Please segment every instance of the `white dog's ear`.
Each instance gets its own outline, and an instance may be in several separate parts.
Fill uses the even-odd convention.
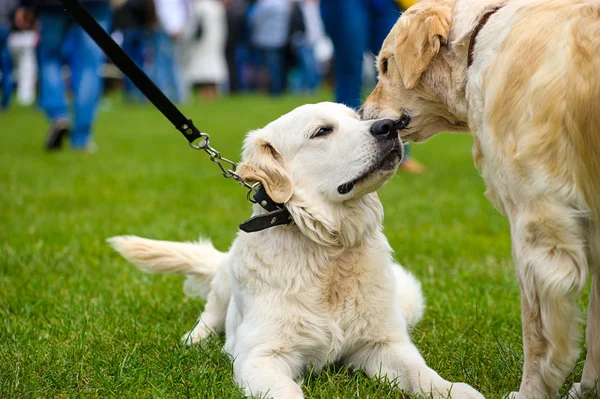
[[[399,20],[396,28],[395,49],[395,56],[400,72],[403,83],[406,89],[414,89],[421,76],[428,68],[439,51],[442,45],[446,44],[452,20],[452,8],[445,0],[422,4],[418,3],[405,12]]]
[[[279,152],[269,143],[261,139],[258,143],[254,144],[248,160],[239,164],[236,172],[246,181],[253,182],[259,182],[262,184],[270,198],[277,203],[287,203],[293,194],[293,185],[291,177],[285,167],[283,158]]]

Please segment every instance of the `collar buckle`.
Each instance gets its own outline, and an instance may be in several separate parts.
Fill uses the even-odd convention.
[[[247,233],[261,231],[268,228],[281,225],[289,225],[293,223],[293,219],[291,215],[284,205],[277,203],[270,198],[262,185],[261,185],[253,192],[253,201],[268,212],[265,214],[254,216],[240,224],[238,228]]]

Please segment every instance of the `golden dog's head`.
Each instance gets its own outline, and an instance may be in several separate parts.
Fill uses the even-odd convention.
[[[424,0],[410,8],[400,18],[385,40],[377,60],[379,78],[377,86],[367,99],[360,112],[364,119],[387,118],[409,122],[407,128],[400,132],[403,138],[413,141],[423,141],[435,133],[443,131],[466,131],[468,127],[460,109],[462,105],[453,97],[460,97],[460,93],[455,92],[455,71],[454,59],[449,50],[448,43],[451,28],[454,0]]]

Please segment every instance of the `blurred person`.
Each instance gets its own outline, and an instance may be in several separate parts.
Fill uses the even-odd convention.
[[[0,99],[0,112],[5,111],[9,106],[14,87],[13,74],[11,55],[9,51],[8,41],[11,25],[11,16],[17,4],[15,0],[0,0],[0,71],[1,75],[0,88],[2,95]]]
[[[17,82],[16,96],[17,102],[21,105],[26,106],[30,106],[34,104],[36,99],[37,69],[37,63],[36,50],[38,39],[37,33],[33,30],[15,30],[10,34],[8,43],[16,73],[16,84]]]
[[[225,5],[219,0],[194,0],[192,4],[194,16],[197,24],[196,34],[186,42],[182,49],[184,76],[187,84],[197,89],[201,98],[208,100],[216,98],[218,94],[218,87],[226,85],[228,78],[228,71],[225,51],[227,36],[227,19]]]
[[[377,54],[380,50],[384,40],[400,16],[401,10],[395,0],[321,0],[321,14],[326,30],[334,45],[334,61],[335,93],[336,101],[356,109],[360,108],[363,82],[363,57],[366,51]],[[410,156],[410,147],[405,145],[405,157],[401,167],[404,171],[419,173],[423,171],[423,166]]]
[[[285,89],[285,48],[288,42],[290,28],[291,12],[291,5],[289,0],[257,0],[249,10],[248,15],[248,22],[250,34],[250,43],[256,54],[258,66],[266,66],[269,74],[269,93],[273,95],[279,95],[283,93]]]
[[[294,5],[299,12],[302,19],[302,27],[298,26],[294,32],[294,25],[292,20],[291,43],[292,47],[295,51],[299,66],[300,90],[307,92],[314,92],[317,88],[320,82],[320,69],[316,58],[315,51],[316,47],[320,40],[325,36],[319,8],[319,0],[292,0]]]
[[[145,57],[150,43],[151,31],[152,26],[156,21],[154,2],[151,0],[127,0],[116,8],[113,22],[115,30],[119,30],[122,34],[122,48],[141,69],[146,71]],[[142,102],[146,99],[129,78],[124,77],[124,94],[126,101],[133,102]]]
[[[103,82],[100,72],[104,56],[101,50],[96,44],[54,0],[20,0],[20,7],[15,14],[15,22],[18,27],[24,29],[31,28],[36,15],[39,22],[40,36],[38,51],[40,90],[39,104],[49,119],[51,125],[45,140],[45,149],[50,150],[61,149],[63,139],[70,134],[72,148],[80,150],[93,151],[96,145],[91,141],[92,128],[101,97]],[[105,30],[109,30],[112,15],[109,0],[80,0],[87,10]],[[74,121],[71,125],[67,104],[65,85],[62,72],[63,60],[63,45],[69,37],[72,52],[68,62],[71,73],[71,85],[73,93]]]
[[[194,26],[191,1],[185,0],[154,0],[158,25],[154,32],[152,41],[153,49],[153,80],[157,85],[172,101],[181,103],[185,101],[187,96],[187,88],[183,79],[178,54],[179,45],[184,41],[192,26]]]
[[[238,93],[243,89],[243,85],[241,81],[241,70],[243,62],[240,62],[240,54],[243,50],[242,47],[244,43],[244,33],[245,15],[248,4],[247,0],[222,0],[226,8],[227,28],[227,36],[225,53],[228,70],[228,87],[230,93]]]
[[[411,6],[417,3],[420,0],[396,0],[396,1],[401,9],[401,10],[405,11]]]

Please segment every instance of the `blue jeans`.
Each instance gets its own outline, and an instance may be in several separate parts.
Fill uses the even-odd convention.
[[[320,4],[322,17],[326,30],[334,45],[334,74],[336,82],[335,94],[336,101],[358,110],[361,104],[363,59],[364,53],[369,51],[374,54],[378,54],[386,37],[399,18],[401,13],[394,0],[321,0]],[[405,159],[410,156],[409,146],[405,144]]]
[[[302,43],[298,43],[297,52],[300,63],[301,70],[304,89],[310,91],[316,90],[320,81],[320,74],[313,48],[310,44],[303,40]]]
[[[142,70],[145,70],[144,65],[144,56],[146,49],[146,45],[149,40],[149,32],[141,28],[128,28],[123,31],[123,49]],[[144,101],[144,97],[140,91],[136,87],[130,79],[126,77],[124,81],[124,93],[127,100],[139,102]]]
[[[343,103],[352,108],[358,108],[361,104],[362,77],[363,57],[364,53],[370,51],[377,55],[385,38],[400,16],[400,11],[393,0],[321,0],[321,12],[325,28],[334,45],[334,73],[336,81],[336,101]]]
[[[50,11],[46,12],[41,11],[39,17],[41,27],[38,53],[40,80],[40,106],[44,111],[51,122],[68,117],[65,85],[62,73],[63,61],[66,57],[71,73],[71,83],[73,94],[74,122],[71,137],[71,145],[75,148],[82,148],[87,145],[102,93],[103,83],[100,71],[104,57],[102,51],[95,43],[72,19],[68,14]],[[108,31],[111,20],[111,10],[107,6],[87,9],[104,29]],[[64,43],[69,45],[68,49],[69,54],[65,54]]]
[[[177,57],[177,51],[175,42],[163,31],[158,31],[153,34],[153,72],[151,75],[156,85],[174,102],[180,102],[184,101],[186,95],[182,75]]]
[[[285,57],[283,49],[265,49],[260,51],[269,73],[269,93],[272,95],[281,95],[285,90],[286,81],[285,70]]]
[[[252,51],[251,57],[255,68],[259,69],[265,66],[269,74],[269,94],[274,95],[281,95],[285,90],[286,83],[285,68],[285,56],[283,48],[259,48]]]
[[[12,63],[10,54],[7,43],[9,32],[8,28],[0,26],[0,70],[2,77],[0,84],[0,90],[2,91],[2,95],[0,103],[0,110],[9,108],[10,101],[14,87],[12,72]]]

